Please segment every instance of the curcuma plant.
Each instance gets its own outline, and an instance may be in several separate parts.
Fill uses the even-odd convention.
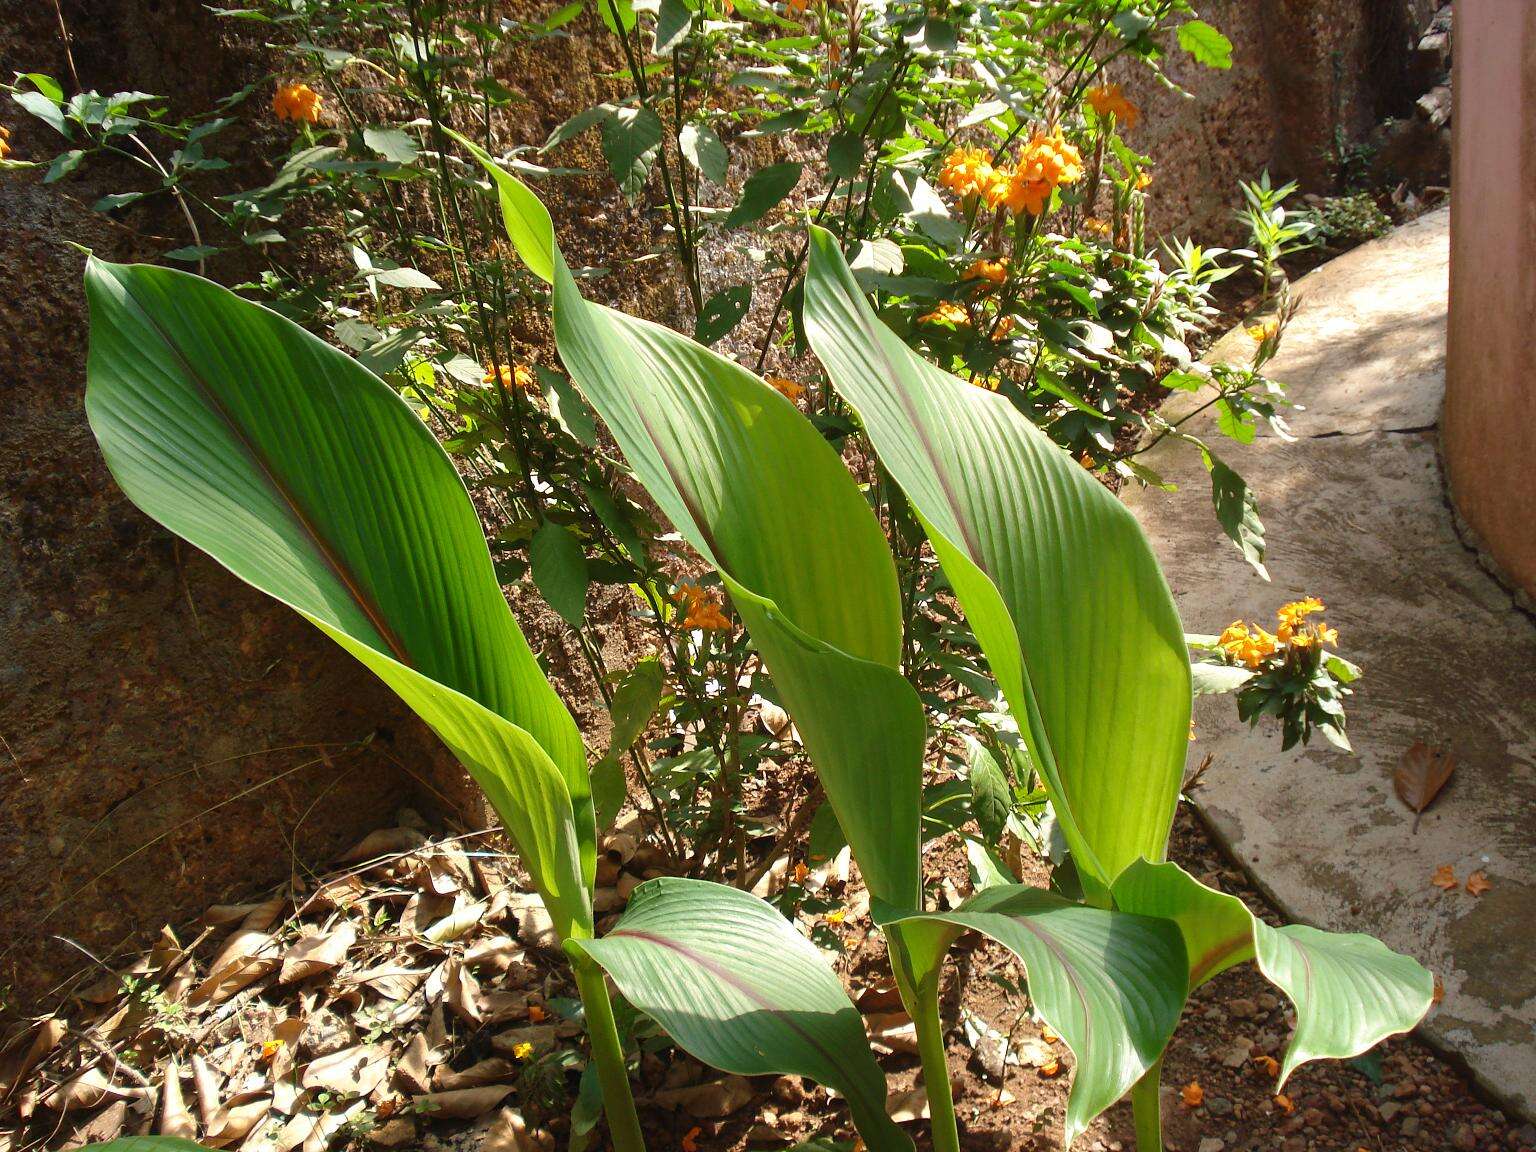
[[[1433,982],[1421,966],[1368,938],[1262,925],[1234,898],[1206,888],[1164,858],[1187,748],[1191,676],[1181,623],[1151,549],[1130,513],[1003,398],[966,384],[914,355],[869,307],[831,233],[812,230],[805,310],[807,334],[835,386],[861,417],[870,442],[920,520],[1015,715],[1075,864],[1082,899],[1015,883],[1000,866],[989,885],[951,912],[925,908],[921,875],[920,795],[925,726],[921,704],[898,667],[902,650],[894,568],[877,522],[834,450],[789,401],[745,369],[672,331],[587,302],[561,256],[548,212],[528,188],[471,145],[495,183],[511,240],[533,272],[552,283],[555,332],[562,358],[663,513],[719,572],[797,726],[871,893],[873,915],[884,930],[898,987],[916,1026],[937,1149],[959,1149],[938,1004],[940,968],[950,945],[970,930],[998,940],[1024,962],[1035,1007],[1077,1057],[1065,1124],[1068,1145],[1104,1109],[1131,1091],[1142,1152],[1160,1148],[1159,1062],[1190,990],[1250,957],[1296,1005],[1297,1025],[1280,1080],[1306,1059],[1351,1056],[1416,1023],[1429,1006]]]
[[[622,1152],[644,1148],[604,970],[628,999],[701,1060],[740,1074],[799,1073],[842,1092],[868,1145],[883,1150],[909,1149],[911,1143],[885,1114],[884,1080],[864,1040],[859,1014],[815,948],[770,907],[742,891],[703,881],[662,877],[639,887],[617,926],[595,940],[592,904],[597,836],[586,752],[569,712],[540,670],[501,593],[473,504],[445,452],[404,401],[361,365],[283,318],[193,275],[153,266],[108,264],[92,259],[85,274],[91,321],[86,411],[109,468],[134,504],[247,582],[299,612],[384,680],[448,745],[488,795],[553,920],[574,971],[613,1143]]]

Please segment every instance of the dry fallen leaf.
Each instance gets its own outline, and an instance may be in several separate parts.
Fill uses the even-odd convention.
[[[1204,1098],[1204,1091],[1200,1084],[1194,1080],[1183,1087],[1180,1094],[1181,1103],[1186,1107],[1193,1109],[1202,1105]]]
[[[155,1133],[164,1136],[195,1140],[197,1135],[197,1122],[185,1103],[180,1082],[180,1072],[175,1060],[169,1060],[164,1071],[161,1098],[160,1118]]]
[[[1466,885],[1466,891],[1475,897],[1479,897],[1493,888],[1484,871],[1480,869],[1473,872],[1468,878]]]
[[[271,1107],[271,1097],[263,1093],[255,1092],[240,1095],[227,1102],[215,1113],[203,1142],[215,1148],[238,1143],[251,1133],[269,1114]]]
[[[1432,885],[1447,891],[1453,890],[1460,885],[1451,864],[1443,864],[1436,869],[1431,880]]]
[[[920,1086],[910,1090],[894,1094],[887,1100],[887,1111],[893,1121],[899,1124],[903,1124],[930,1117],[929,1102],[924,1088]]]
[[[382,1084],[389,1070],[389,1050],[379,1045],[362,1045],[321,1057],[311,1062],[302,1072],[301,1083],[306,1088],[328,1090],[338,1095],[367,1096]]]
[[[26,1079],[28,1073],[57,1046],[67,1032],[67,1024],[56,1017],[49,1017],[38,1025],[27,1051],[11,1074],[7,1083],[0,1086],[0,1101],[8,1098]]]
[[[497,1107],[513,1089],[512,1085],[504,1084],[432,1093],[413,1097],[413,1104],[417,1110],[435,1118],[460,1119],[473,1119]]]
[[[356,941],[357,933],[355,926],[349,922],[344,921],[331,931],[302,936],[283,956],[278,983],[286,984],[305,980],[340,965]]]
[[[454,1071],[446,1067],[440,1067],[434,1075],[431,1087],[433,1092],[445,1092],[512,1082],[516,1076],[517,1065],[504,1057],[488,1057],[461,1071]]]
[[[115,1140],[122,1134],[128,1118],[128,1102],[120,1099],[104,1109],[75,1129],[66,1145],[73,1148],[78,1140],[80,1145],[99,1144]]]
[[[874,1013],[864,1017],[871,1040],[878,1050],[883,1047],[888,1053],[917,1054],[918,1047],[914,1023],[904,1011],[883,1013]]]
[[[93,1066],[66,1080],[45,1095],[41,1102],[44,1107],[56,1112],[64,1112],[79,1109],[90,1109],[111,1101],[142,1097],[148,1090],[138,1087],[129,1087],[113,1082],[101,1068]]]
[[[1416,814],[1412,830],[1417,831],[1420,817],[1435,799],[1450,778],[1455,768],[1455,759],[1447,750],[1432,748],[1420,741],[1415,743],[1405,752],[1394,773],[1394,787],[1399,799]]]
[[[750,1082],[741,1076],[729,1075],[721,1079],[700,1084],[658,1091],[654,1097],[657,1103],[664,1108],[679,1109],[696,1118],[722,1118],[732,1114],[751,1101],[754,1095]],[[501,1037],[497,1037],[498,1048]]]
[[[425,844],[427,839],[419,830],[405,827],[396,827],[372,831],[340,860],[344,862],[353,862],[373,859],[377,857],[390,856],[408,852]]]
[[[527,1125],[520,1113],[511,1108],[504,1108],[489,1126],[478,1152],[535,1152],[537,1145],[528,1132]]]

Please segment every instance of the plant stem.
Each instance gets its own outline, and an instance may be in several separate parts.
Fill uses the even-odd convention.
[[[1136,1084],[1131,1092],[1137,1152],[1162,1152],[1160,1102],[1160,1083],[1161,1057]]]
[[[934,1152],[960,1152],[960,1147],[939,1003],[939,981],[941,966],[937,965],[916,985],[911,979],[911,965],[906,948],[896,932],[886,934],[893,972],[901,996],[915,1027],[923,1077],[930,1113],[930,1134]]]
[[[596,963],[584,957],[575,957],[573,961],[573,969],[584,1010],[587,1032],[603,1093],[603,1105],[614,1152],[645,1152],[645,1146],[629,1082],[625,1060],[603,971]]]

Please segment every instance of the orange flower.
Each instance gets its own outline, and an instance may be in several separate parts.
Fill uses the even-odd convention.
[[[1192,1081],[1183,1087],[1180,1094],[1181,1101],[1184,1106],[1191,1109],[1199,1107],[1203,1103],[1204,1095],[1203,1089],[1197,1081]]]
[[[1108,84],[1091,88],[1086,95],[1086,101],[1100,118],[1114,117],[1120,125],[1127,129],[1133,128],[1139,119],[1139,110],[1135,104],[1125,97],[1120,84]]]
[[[1484,871],[1480,869],[1473,872],[1469,877],[1465,886],[1467,892],[1475,897],[1479,897],[1494,888]]]
[[[799,15],[803,14],[807,9],[808,5],[808,0],[786,0],[786,5],[788,9],[792,14]]]
[[[1112,226],[1109,222],[1094,216],[1088,216],[1083,222],[1084,230],[1093,235],[1108,237],[1112,231]]]
[[[1246,326],[1244,330],[1248,336],[1257,342],[1261,343],[1270,337],[1279,330],[1279,322],[1277,318],[1271,317],[1261,322]]]
[[[322,102],[322,97],[305,83],[297,82],[282,85],[276,90],[272,105],[274,113],[280,121],[315,123],[319,120]]]
[[[806,392],[806,387],[794,381],[784,377],[772,375],[765,377],[765,382],[792,402],[796,401]]]
[[[527,1009],[527,1015],[530,1022],[536,1024],[540,1023],[547,1018],[547,1011],[541,1006],[537,1004],[530,1004]]]
[[[991,160],[991,155],[987,150],[979,148],[960,148],[950,153],[945,159],[939,171],[939,183],[962,197],[986,194],[996,180],[998,173]]]
[[[525,365],[510,366],[502,364],[496,372],[488,371],[483,376],[483,383],[490,384],[499,379],[502,387],[506,389],[514,388],[527,394],[534,394],[537,390],[536,376],[531,368]]]
[[[1231,659],[1255,670],[1265,659],[1277,650],[1277,637],[1254,625],[1251,631],[1242,621],[1235,621],[1218,638],[1217,647]]]
[[[961,305],[951,302],[942,302],[934,310],[918,318],[918,324],[945,322],[956,327],[970,326],[970,316]]]
[[[697,1137],[701,1134],[702,1130],[700,1126],[695,1125],[688,1130],[681,1140],[681,1146],[682,1152],[698,1152],[698,1148]]]
[[[962,273],[962,280],[967,281],[975,280],[981,281],[983,290],[985,285],[1001,286],[1007,280],[1007,259],[998,260],[977,259]]]
[[[1153,177],[1151,173],[1143,171],[1137,174],[1134,181],[1134,187],[1138,190],[1143,190],[1148,187],[1153,183]]]
[[[12,151],[12,147],[9,142],[11,131],[7,126],[0,125],[0,161],[5,160],[9,156]]]
[[[1300,600],[1284,604],[1277,612],[1278,625],[1276,635],[1281,641],[1290,642],[1293,635],[1308,616],[1326,610],[1322,601],[1312,597],[1307,597]]]
[[[1278,1094],[1273,1098],[1273,1102],[1279,1110],[1287,1114],[1293,1113],[1295,1109],[1295,1104],[1286,1094]]]
[[[1059,185],[1073,183],[1082,178],[1084,170],[1079,151],[1058,130],[1049,136],[1039,131],[1022,150],[1017,167],[1003,179],[996,180],[988,192],[988,204],[994,208],[1005,207],[1016,215],[1024,211],[1037,216],[1044,212],[1054,191]]]
[[[793,879],[796,884],[803,884],[808,876],[808,869],[806,864],[802,862],[797,862],[794,867],[793,872]]]
[[[729,631],[731,627],[730,621],[724,614],[721,602],[699,585],[686,583],[679,585],[677,599],[685,608],[684,627],[690,629],[721,630]]]
[[[1253,1058],[1253,1062],[1258,1066],[1263,1073],[1269,1076],[1277,1076],[1279,1072],[1279,1064],[1273,1057],[1266,1054],[1262,1054]]]
[[[1038,1075],[1044,1079],[1052,1079],[1058,1077],[1062,1071],[1062,1067],[1058,1058],[1053,1057],[1044,1064],[1038,1066],[1037,1071]]]
[[[1015,321],[1013,316],[1005,316],[995,325],[990,338],[994,342],[1002,342],[1008,338],[1014,327]]]
[[[1431,880],[1432,885],[1446,891],[1454,890],[1460,885],[1451,864],[1443,864],[1436,869]]]
[[[830,911],[825,914],[824,918],[827,923],[837,925],[844,923],[847,913],[845,909],[837,909],[839,910]]]

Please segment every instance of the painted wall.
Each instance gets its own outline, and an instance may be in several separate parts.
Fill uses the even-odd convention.
[[[1455,96],[1449,336],[1443,442],[1449,485],[1459,512],[1502,573],[1529,596],[1536,597],[1536,375],[1536,5],[1529,0],[1460,0],[1455,9],[1453,81]]]

